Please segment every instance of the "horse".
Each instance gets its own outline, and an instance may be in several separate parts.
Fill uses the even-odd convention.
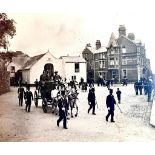
[[[77,101],[78,97],[77,99],[78,94],[76,90],[75,92],[69,93],[68,96],[68,101],[70,108],[71,112],[71,116],[73,119],[74,116],[77,117],[78,115],[78,108]],[[73,108],[77,109],[76,110],[76,111],[75,115],[73,116]]]

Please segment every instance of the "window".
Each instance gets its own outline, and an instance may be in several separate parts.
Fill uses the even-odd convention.
[[[114,65],[114,58],[110,58],[110,65]]]
[[[105,61],[99,61],[99,68],[105,68]]]
[[[114,50],[113,51],[112,49],[111,54],[114,54]]]
[[[116,76],[116,70],[113,70],[112,73],[112,78],[115,78]]]
[[[122,60],[122,65],[126,65],[127,63],[127,59],[125,58],[123,59]]]
[[[71,76],[71,79],[75,81],[76,81],[76,76]]]
[[[126,53],[126,49],[124,45],[122,48],[122,53]]]
[[[79,63],[75,63],[75,72],[80,72],[79,65]]]
[[[103,58],[103,54],[101,52],[99,55],[100,60],[101,59]]]
[[[15,66],[11,66],[10,71],[12,73],[16,72],[15,71]]]

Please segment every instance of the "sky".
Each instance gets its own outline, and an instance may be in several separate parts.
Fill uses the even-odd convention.
[[[54,56],[58,57],[64,55],[79,55],[84,49],[86,44],[90,43],[94,48],[96,40],[100,40],[103,46],[107,46],[111,34],[113,31],[117,38],[118,32],[119,25],[125,25],[127,30],[127,34],[133,32],[137,40],[141,40],[145,44],[146,50],[146,56],[151,59],[151,66],[154,73],[155,71],[155,60],[154,62],[155,54],[155,26],[154,17],[155,13],[154,4],[153,0],[88,0],[90,1],[82,0],[16,0],[12,1],[6,0],[1,2],[0,10],[8,14],[9,18],[13,18],[16,22],[16,30],[17,28],[16,36],[10,41],[10,45],[9,49],[15,51],[20,50],[27,54],[31,56],[47,52],[49,50]]]

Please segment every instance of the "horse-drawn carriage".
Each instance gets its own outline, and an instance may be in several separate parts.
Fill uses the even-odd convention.
[[[51,91],[53,91],[54,90],[56,86],[54,82],[52,81],[42,81],[40,86],[39,86],[38,90],[35,90],[34,95],[34,102],[36,107],[38,107],[38,100],[41,99],[42,101],[42,108],[45,113],[47,113],[48,109],[51,105],[52,109],[53,114],[55,111],[56,113],[57,100],[57,96],[53,97],[51,95]]]
[[[50,109],[52,110],[52,113],[58,114],[57,105],[58,107],[58,95],[62,96],[63,98],[63,95],[67,98],[69,107],[70,107],[71,113],[71,117],[73,117],[73,108],[77,109],[76,110],[76,112],[75,116],[79,115],[78,114],[78,107],[76,103],[78,93],[77,92],[77,91],[73,91],[74,88],[76,90],[76,87],[71,88],[71,90],[66,89],[67,86],[63,82],[60,77],[60,76],[56,74],[57,77],[53,77],[49,79],[47,78],[45,73],[42,73],[44,74],[40,76],[40,82],[38,89],[35,90],[34,95],[34,101],[37,108],[38,104],[38,100],[41,99],[42,101],[42,106],[43,112],[47,113],[49,108]]]

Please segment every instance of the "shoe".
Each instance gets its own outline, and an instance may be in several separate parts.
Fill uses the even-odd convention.
[[[108,118],[106,116],[106,120],[108,123]]]
[[[94,115],[96,115],[96,113],[91,113]]]
[[[64,129],[69,129],[66,127],[64,127]]]
[[[59,122],[57,120],[57,125],[59,128]]]
[[[111,121],[113,123],[116,121]]]
[[[89,113],[89,108],[88,110],[88,115]]]

